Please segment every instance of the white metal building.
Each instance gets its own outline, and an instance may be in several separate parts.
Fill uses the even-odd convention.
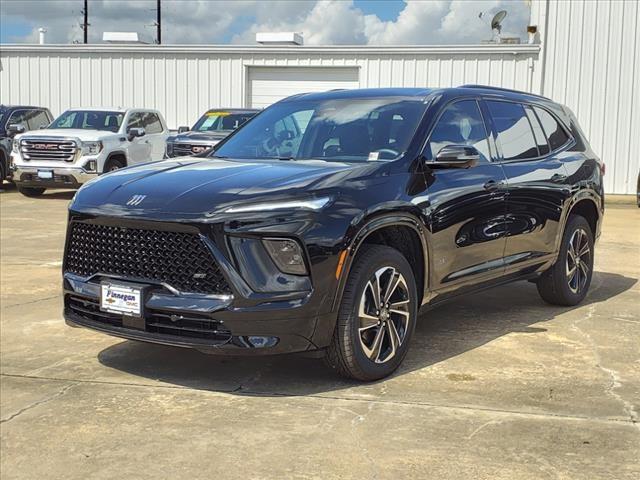
[[[156,108],[163,112],[171,128],[193,124],[202,112],[211,107],[263,107],[294,93],[342,88],[386,87],[444,87],[472,83],[499,86],[542,94],[568,105],[577,115],[594,148],[607,164],[606,188],[609,193],[633,193],[640,164],[640,107],[639,2],[584,1],[556,2],[535,0],[532,5],[532,24],[538,26],[541,43],[533,45],[413,46],[390,47],[356,46],[260,46],[50,45],[4,45],[0,47],[0,103],[47,105],[55,115],[70,107],[87,106],[124,106]]]

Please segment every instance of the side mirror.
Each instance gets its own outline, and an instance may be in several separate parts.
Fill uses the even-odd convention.
[[[27,131],[24,125],[20,124],[10,124],[7,128],[7,133],[9,137],[12,137],[18,134],[21,134]]]
[[[144,136],[146,133],[144,128],[139,128],[133,127],[135,128],[129,128],[128,133],[128,140],[131,141],[135,138]]]
[[[178,129],[178,134],[184,133],[189,131],[191,129],[187,126],[180,126]]]
[[[431,168],[468,168],[474,166],[480,159],[480,153],[475,147],[466,145],[447,145],[440,150],[437,154],[435,160],[427,163]]]

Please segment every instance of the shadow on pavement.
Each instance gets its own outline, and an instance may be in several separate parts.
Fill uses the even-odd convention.
[[[294,355],[259,357],[223,357],[207,355],[196,351],[130,341],[124,341],[99,352],[98,359],[103,365],[134,375],[194,389],[277,396],[317,394],[352,387],[357,383],[340,378],[324,365],[321,360]],[[514,332],[536,334],[547,330],[537,325],[578,307],[557,307],[546,304],[539,298],[535,285],[527,282],[519,282],[472,295],[465,296],[427,312],[420,317],[409,353],[395,377],[433,365],[479,347],[500,337]],[[617,274],[596,272],[587,298],[579,307],[608,300],[630,289],[638,280]]]

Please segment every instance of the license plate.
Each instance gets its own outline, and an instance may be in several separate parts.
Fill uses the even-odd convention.
[[[43,179],[53,179],[54,175],[52,170],[38,170],[37,173],[38,178]]]
[[[112,313],[141,317],[142,315],[142,289],[130,286],[107,283],[101,283],[101,310]]]

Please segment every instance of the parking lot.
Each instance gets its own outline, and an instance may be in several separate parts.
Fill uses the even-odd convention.
[[[596,251],[596,272],[588,299],[576,309],[544,305],[531,283],[518,283],[464,298],[423,315],[407,359],[397,373],[385,381],[365,385],[341,381],[317,359],[298,357],[250,358],[219,358],[181,349],[125,341],[65,325],[61,313],[60,279],[67,204],[74,193],[61,191],[28,200],[8,185],[1,195],[1,422],[3,478],[178,478],[398,478],[585,478],[638,479],[640,468],[640,210],[629,204],[610,204],[607,210],[601,239]]]

